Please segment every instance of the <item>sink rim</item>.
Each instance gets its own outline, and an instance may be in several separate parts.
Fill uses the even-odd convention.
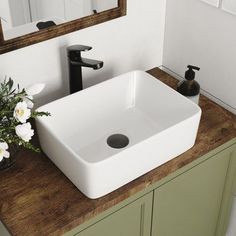
[[[118,80],[122,75],[122,77],[133,74],[134,75],[137,73],[141,73],[150,76],[151,78],[156,80],[156,82],[160,84],[170,91],[175,93],[175,96],[179,96],[180,97],[188,103],[192,105],[196,110],[194,114],[192,115],[188,115],[188,117],[183,120],[172,125],[165,129],[151,135],[147,138],[146,138],[131,146],[128,145],[127,147],[120,149],[118,153],[113,154],[102,160],[94,161],[94,162],[87,160],[81,155],[75,151],[67,143],[63,141],[63,138],[57,135],[56,134],[54,130],[50,127],[49,122],[43,122],[47,120],[43,117],[38,117],[36,118],[37,122],[41,123],[55,138],[60,144],[66,147],[66,148],[69,152],[86,166],[90,167],[99,165],[103,163],[113,159],[121,153],[125,152],[128,149],[130,149],[137,145],[141,144],[145,142],[149,142],[150,140],[151,139],[158,135],[161,135],[169,130],[173,129],[177,126],[180,125],[190,119],[194,116],[202,113],[202,111],[200,107],[189,99],[184,96],[180,94],[175,90],[156,78],[144,71],[140,70],[134,70],[117,76],[111,79],[107,80],[78,92],[58,99],[49,103],[39,107],[37,110],[47,110],[47,107],[53,106],[53,105],[62,102],[60,101],[73,100],[70,98],[76,97],[79,101],[79,98],[83,96],[83,94],[88,92],[89,90],[92,94],[92,90],[96,90],[103,86],[105,84],[112,83],[110,84],[114,83],[113,80]]]

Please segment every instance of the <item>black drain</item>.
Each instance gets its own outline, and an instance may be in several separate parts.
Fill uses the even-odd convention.
[[[115,135],[111,135],[107,140],[107,144],[111,147],[117,149],[121,149],[126,147],[127,145],[128,147],[129,142],[129,138],[126,136],[122,134],[113,134]]]

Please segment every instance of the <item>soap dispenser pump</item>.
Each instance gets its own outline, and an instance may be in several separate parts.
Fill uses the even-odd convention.
[[[185,74],[185,80],[180,82],[178,85],[177,90],[178,92],[187,97],[191,100],[197,104],[198,104],[199,100],[200,92],[200,87],[199,83],[194,80],[195,76],[195,70],[199,71],[200,69],[199,67],[188,65],[187,67],[188,69]]]

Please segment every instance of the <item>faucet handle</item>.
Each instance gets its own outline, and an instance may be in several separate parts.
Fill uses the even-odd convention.
[[[92,49],[93,48],[89,46],[79,45],[74,45],[67,47],[67,51],[68,57],[72,60],[76,60],[81,59],[81,52],[84,51],[88,51]]]
[[[67,49],[68,52],[75,51],[80,51],[78,52],[84,51],[88,51],[92,49],[92,47],[83,45],[71,45],[73,46],[69,46]]]

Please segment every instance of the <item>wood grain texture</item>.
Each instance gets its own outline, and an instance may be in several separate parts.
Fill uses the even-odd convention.
[[[118,0],[118,7],[113,9],[107,10],[100,13],[85,17],[58,25],[22,36],[8,40],[4,40],[4,36],[1,24],[0,25],[0,54],[6,53],[24,47],[47,40],[60,36],[82,29],[114,19],[122,16],[126,15],[126,10],[127,0]]]
[[[236,137],[236,116],[216,104],[202,95],[199,102],[203,112],[198,135],[195,146],[191,149],[178,157],[135,180],[106,196],[97,200],[91,200],[84,196],[62,173],[45,155],[32,153],[28,151],[22,151],[19,155],[17,163],[13,168],[6,172],[0,173],[0,218],[4,223],[13,236],[34,236],[53,235],[57,236],[69,231],[88,220],[135,194],[141,191],[179,169],[185,166],[203,155]],[[177,87],[177,81],[169,75],[157,68],[148,72],[173,88]]]

